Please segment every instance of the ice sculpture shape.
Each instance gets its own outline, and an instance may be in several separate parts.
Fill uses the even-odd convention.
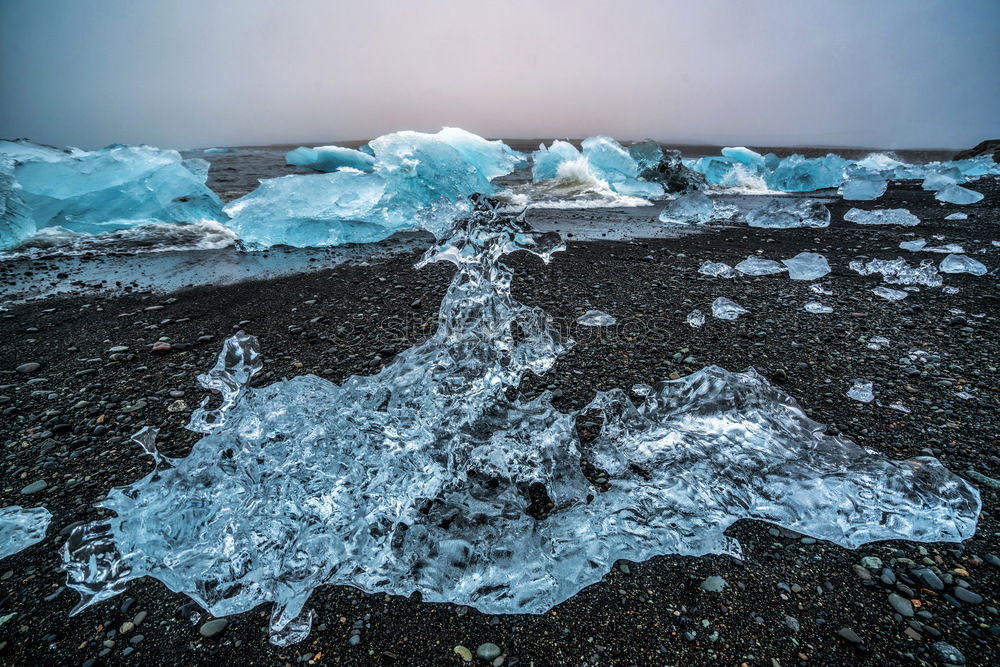
[[[874,294],[886,300],[895,301],[903,299],[909,296],[907,292],[890,288],[883,286],[879,286],[871,290]]]
[[[60,226],[75,232],[98,233],[117,230],[149,222],[192,222],[200,220],[224,220],[221,201],[205,184],[208,166],[203,160],[185,160],[175,151],[142,146],[114,145],[94,152],[78,152],[18,158],[14,173],[23,201],[29,208],[36,227]]]
[[[966,205],[975,203],[981,201],[984,197],[981,193],[956,185],[950,185],[936,192],[935,199],[940,201],[960,205]]]
[[[699,273],[705,275],[714,277],[733,278],[737,276],[737,272],[728,264],[720,262],[704,261],[699,269]]]
[[[851,399],[868,404],[874,400],[873,383],[860,380],[855,380],[853,384],[846,394]]]
[[[818,301],[809,301],[804,306],[804,310],[811,313],[818,314],[827,314],[833,312],[833,308]]]
[[[705,314],[700,309],[694,309],[686,316],[686,322],[693,328],[700,328],[705,324],[706,318]]]
[[[711,198],[699,191],[694,191],[681,195],[669,202],[661,212],[658,219],[662,222],[687,223],[705,223],[711,219],[714,211],[714,203]]]
[[[742,315],[748,313],[749,311],[730,299],[723,297],[718,297],[712,304],[712,314],[715,318],[732,321],[737,319]]]
[[[41,507],[31,508],[23,508],[19,506],[0,507],[0,558],[5,558],[43,540],[51,520],[51,513],[46,509]]]
[[[15,187],[16,183],[14,176],[14,161],[0,153],[0,250],[5,250],[17,246],[36,231],[35,224],[26,205]]]
[[[599,310],[589,310],[576,320],[579,325],[590,327],[596,327],[611,326],[617,323],[617,319],[609,314]]]
[[[881,174],[863,169],[859,169],[852,166],[847,169],[848,178],[840,187],[838,191],[842,198],[846,200],[876,200],[885,193],[888,184],[886,180]]]
[[[916,285],[923,285],[931,287],[941,286],[943,280],[931,260],[923,260],[918,267],[911,267],[902,257],[898,257],[894,260],[873,259],[866,263],[861,260],[852,260],[848,267],[862,275],[870,275],[877,273],[882,274],[884,282],[891,284]]]
[[[113,489],[101,504],[113,517],[74,528],[62,550],[69,586],[82,594],[76,612],[122,591],[129,580],[152,575],[174,591],[185,593],[217,616],[239,613],[272,601],[271,641],[284,645],[304,639],[311,628],[306,601],[317,585],[342,584],[368,591],[471,605],[487,613],[541,613],[603,577],[619,558],[640,561],[661,553],[740,555],[739,543],[724,531],[741,518],[761,519],[848,547],[882,539],[963,540],[974,532],[980,505],[979,492],[931,458],[889,462],[841,437],[829,436],[788,397],[755,372],[732,373],[712,365],[677,381],[656,383],[636,406],[621,389],[600,393],[579,413],[554,410],[549,392],[529,399],[516,391],[525,373],[545,373],[572,342],[562,341],[545,311],[518,303],[511,295],[512,271],[499,261],[507,253],[523,249],[547,259],[563,245],[557,234],[533,232],[517,221],[494,218],[485,210],[477,220],[458,222],[420,262],[451,261],[458,270],[441,304],[437,330],[428,340],[399,354],[376,375],[349,377],[340,386],[310,374],[255,388],[249,380],[258,364],[255,339],[241,334],[229,340],[210,378],[223,394],[223,404],[192,426],[206,434],[184,459],[169,459],[156,453],[153,430],[144,428],[135,439],[156,461],[156,470],[128,487]],[[603,413],[601,432],[585,445],[577,438],[576,423],[588,409]],[[612,480],[603,493],[592,487],[580,468],[584,456]]]
[[[366,172],[373,171],[375,159],[372,155],[353,149],[337,146],[321,146],[313,148],[301,146],[286,153],[286,164],[300,166],[323,172],[333,172],[343,168],[348,168]]]
[[[793,257],[781,261],[788,269],[790,278],[794,280],[815,280],[824,276],[830,273],[830,266],[826,258],[821,253],[801,252]]]
[[[766,259],[752,255],[735,265],[735,269],[744,275],[755,276],[768,275],[785,272],[787,268],[777,261]]]
[[[941,262],[939,267],[941,272],[953,274],[960,273],[966,273],[978,276],[985,275],[988,271],[987,267],[982,263],[977,260],[962,254],[948,254]]]
[[[905,209],[889,209],[867,210],[852,208],[843,216],[846,221],[864,225],[888,225],[915,226],[920,223],[920,219]]]
[[[845,180],[845,171],[849,163],[839,156],[832,154],[816,158],[807,158],[796,153],[782,160],[774,171],[764,178],[771,189],[786,192],[805,192],[828,188],[836,188]]]
[[[790,201],[786,199],[772,199],[766,204],[749,212],[746,217],[748,226],[762,228],[776,228],[825,227],[829,226],[831,216],[829,211],[824,204],[816,200],[806,199]]]

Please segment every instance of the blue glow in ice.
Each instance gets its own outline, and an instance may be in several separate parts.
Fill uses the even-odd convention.
[[[286,163],[290,165],[302,166],[316,171],[327,172],[332,172],[345,168],[366,172],[372,171],[375,161],[373,156],[357,150],[338,146],[320,146],[315,148],[299,147],[286,153]]]

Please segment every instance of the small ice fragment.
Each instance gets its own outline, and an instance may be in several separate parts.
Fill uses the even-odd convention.
[[[923,249],[927,244],[926,240],[922,238],[910,241],[906,241],[900,242],[899,247],[901,249],[909,251],[919,251]]]
[[[926,240],[921,238],[911,241],[904,241],[899,244],[900,249],[911,251],[918,251],[940,253],[955,253],[959,254],[964,253],[964,248],[960,245],[951,243],[940,246],[927,246]]]
[[[833,313],[833,308],[825,305],[818,301],[809,301],[804,306],[804,310],[811,313],[822,314]]]
[[[870,291],[880,297],[887,300],[894,301],[900,300],[908,296],[908,293],[903,291],[893,289],[883,286],[878,286]]]
[[[639,396],[646,396],[652,391],[652,387],[649,385],[641,383],[638,383],[632,386],[632,392]]]
[[[861,380],[855,380],[854,383],[847,393],[848,397],[857,401],[868,403],[874,401],[873,382],[865,382]]]
[[[945,286],[942,290],[943,293],[950,295],[958,294],[961,290],[957,287],[953,286]]]
[[[789,278],[795,280],[814,280],[822,277],[830,273],[830,265],[824,256],[818,253],[802,252],[793,257],[782,261],[788,268],[789,274]]]
[[[825,288],[821,285],[813,283],[809,285],[810,289],[815,293],[823,295],[831,295],[835,294],[832,291]]]
[[[765,205],[749,212],[746,217],[749,226],[759,228],[773,228],[828,227],[830,222],[830,212],[822,202],[810,199],[806,199],[790,202],[786,199],[773,199]]]
[[[744,275],[757,276],[768,275],[780,273],[786,270],[781,264],[776,261],[762,258],[752,255],[736,265],[735,269]]]
[[[5,558],[43,540],[52,516],[49,511],[42,507],[30,508],[23,508],[19,506],[0,507],[0,558]]]
[[[843,216],[846,221],[864,225],[888,225],[915,226],[919,224],[921,220],[905,209],[889,209],[867,210],[852,208]]]
[[[687,317],[686,320],[689,325],[694,328],[699,328],[703,326],[706,320],[705,314],[700,309],[695,309],[690,312]]]
[[[965,391],[961,391],[956,393],[956,396],[964,400],[970,400],[974,398],[974,396]]]
[[[743,314],[748,313],[749,311],[726,297],[719,297],[712,303],[712,315],[718,319],[729,320],[735,320]]]
[[[903,405],[898,403],[893,403],[889,405],[891,409],[910,414],[911,410]]]
[[[941,261],[939,268],[941,272],[950,274],[963,273],[967,273],[978,276],[986,274],[988,270],[986,266],[977,260],[962,254],[950,254]]]
[[[599,310],[592,309],[583,314],[577,319],[577,323],[583,326],[594,327],[611,326],[617,323],[616,318],[609,314]]]
[[[660,222],[691,223],[705,223],[711,219],[714,211],[714,203],[708,196],[698,190],[681,195],[668,203],[659,216]]]
[[[948,215],[944,219],[949,221],[956,220],[964,220],[968,218],[968,214],[957,212]]]
[[[859,259],[852,260],[848,267],[862,275],[882,274],[884,282],[891,284],[938,286],[943,282],[933,262],[929,260],[922,260],[918,266],[912,268],[901,256],[893,260],[873,259],[866,263]]]
[[[868,349],[877,350],[881,349],[890,343],[889,339],[883,336],[872,336],[869,340],[867,344]]]
[[[737,274],[733,268],[727,264],[720,262],[704,261],[699,269],[699,273],[709,276],[727,278],[734,278]]]
[[[983,194],[957,185],[950,185],[936,193],[935,199],[945,202],[960,205],[965,205],[975,203],[983,199]]]

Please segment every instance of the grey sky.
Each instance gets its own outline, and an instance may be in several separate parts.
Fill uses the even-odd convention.
[[[963,147],[1000,135],[1000,0],[693,0],[686,2],[623,0],[507,0],[343,1],[199,0],[0,0],[0,135],[90,148],[117,141],[174,147],[309,142],[368,137],[399,129],[435,130],[443,125],[459,126],[486,136],[536,137],[610,134],[625,140],[649,136],[666,141],[741,144]]]

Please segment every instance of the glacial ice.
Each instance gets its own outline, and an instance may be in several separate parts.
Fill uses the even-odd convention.
[[[566,141],[556,140],[547,148],[542,143],[532,155],[532,178],[534,182],[538,182],[557,179],[559,166],[566,162],[572,162],[582,159],[582,155],[576,147]]]
[[[640,163],[614,139],[604,136],[586,138],[582,143],[582,153],[566,141],[554,141],[547,149],[543,144],[533,154],[532,176],[534,182],[568,178],[581,171],[603,182],[612,191],[621,195],[644,198],[663,196],[664,190],[660,184],[639,179]]]
[[[721,151],[722,155],[743,164],[756,170],[761,170],[765,169],[765,157],[756,152],[745,147],[724,147]]]
[[[728,264],[721,262],[705,261],[700,265],[698,273],[714,277],[733,278],[737,276],[737,272]]]
[[[940,286],[943,281],[934,264],[929,260],[922,260],[918,267],[911,267],[902,257],[898,257],[894,260],[872,259],[866,263],[859,259],[853,260],[849,263],[849,268],[864,276],[878,273],[882,275],[884,282],[891,284],[916,285],[923,285],[931,287]]]
[[[617,324],[617,319],[613,316],[603,311],[591,309],[576,319],[576,322],[582,326],[593,327],[598,327],[611,326]]]
[[[631,144],[627,148],[628,153],[638,166],[638,173],[656,169],[664,157],[664,152],[659,143],[651,139],[647,139],[642,141]]]
[[[829,154],[823,157],[807,158],[797,153],[781,160],[776,169],[764,178],[771,189],[786,192],[805,192],[838,187],[844,180],[848,161],[834,154]]]
[[[890,288],[883,286],[879,286],[872,289],[872,293],[884,299],[892,301],[897,301],[905,298],[909,295],[907,292]]]
[[[847,179],[840,187],[838,191],[844,200],[876,200],[885,193],[888,183],[881,174],[852,166],[847,169]]]
[[[658,218],[661,222],[686,223],[705,223],[712,219],[714,208],[714,203],[711,198],[698,190],[681,195],[669,202],[661,212]]]
[[[889,339],[883,336],[876,335],[871,337],[868,341],[867,348],[873,350],[879,350],[881,349],[890,343]],[[906,295],[905,291],[903,294]]]
[[[5,558],[43,540],[51,520],[51,513],[43,507],[23,508],[19,506],[0,507],[0,558]]]
[[[375,158],[367,153],[345,147],[335,146],[321,146],[313,148],[301,146],[286,153],[286,163],[290,165],[302,166],[319,172],[332,172],[345,168],[353,169],[364,172],[371,172],[374,168]]]
[[[889,209],[867,210],[852,208],[843,216],[846,221],[864,225],[888,225],[915,226],[919,224],[920,220],[906,209]]]
[[[833,308],[818,301],[809,301],[804,306],[804,310],[811,313],[818,314],[827,314],[833,312]]]
[[[908,251],[916,251],[942,253],[955,253],[962,254],[964,250],[961,245],[951,243],[940,246],[927,246],[927,241],[922,238],[909,241],[904,241],[899,243],[899,248]]]
[[[735,320],[742,315],[748,313],[749,311],[733,301],[725,297],[718,297],[712,304],[712,313],[713,317],[725,320]]]
[[[782,261],[789,271],[789,278],[795,280],[815,280],[824,276],[830,273],[830,266],[826,258],[822,254],[809,252],[801,252],[791,258]]]
[[[5,250],[17,246],[35,232],[35,224],[26,205],[21,197],[14,178],[14,161],[0,153],[0,250]]]
[[[948,254],[940,263],[939,269],[943,273],[955,274],[958,273],[966,273],[978,276],[985,275],[988,271],[987,267],[982,263],[975,259],[963,254]]]
[[[940,201],[960,205],[966,205],[975,203],[983,199],[983,194],[957,185],[949,185],[936,193],[934,198]]]
[[[458,269],[440,307],[437,330],[429,339],[399,354],[375,375],[348,377],[340,386],[310,374],[256,387],[249,380],[262,366],[255,338],[241,333],[226,342],[215,368],[200,381],[221,393],[221,406],[203,405],[188,427],[204,434],[186,458],[169,459],[156,451],[154,429],[144,428],[134,438],[155,464],[148,475],[129,486],[112,489],[101,504],[112,516],[73,528],[62,550],[68,585],[82,595],[75,613],[123,591],[130,580],[149,575],[195,600],[215,616],[233,615],[272,601],[271,641],[284,646],[309,635],[312,616],[305,603],[317,585],[340,584],[374,592],[471,605],[486,613],[541,613],[602,578],[619,559],[641,561],[663,553],[741,555],[739,543],[724,532],[742,517],[763,520],[850,548],[875,540],[961,541],[973,535],[981,505],[978,491],[930,457],[890,462],[842,437],[829,435],[790,398],[752,370],[736,374],[712,365],[677,381],[657,382],[637,407],[619,388],[600,393],[581,411],[562,413],[552,408],[550,392],[529,399],[516,391],[525,373],[546,373],[573,343],[561,340],[544,310],[519,304],[511,295],[512,271],[500,262],[502,255],[524,249],[547,260],[561,246],[561,238],[485,212],[460,222],[419,262],[451,261]],[[592,409],[603,414],[601,432],[586,445],[577,438],[576,420]],[[598,493],[580,470],[583,457],[606,473],[611,483]]]
[[[956,169],[952,169],[947,172],[938,172],[927,175],[921,184],[922,190],[935,191],[939,191],[949,186],[954,185],[963,180],[960,172]]]
[[[768,275],[785,272],[787,268],[777,261],[761,258],[754,255],[750,255],[745,259],[737,264],[734,268],[742,274],[752,276],[759,276]]]
[[[823,203],[815,200],[803,199],[792,201],[785,199],[771,199],[768,203],[751,211],[745,216],[749,226],[760,228],[788,228],[811,227],[817,228],[829,226],[831,216],[829,211]]]
[[[968,218],[968,214],[958,212],[947,215],[944,219],[949,221],[958,220],[965,220]]]
[[[686,322],[693,328],[700,328],[705,324],[706,318],[705,313],[698,309],[694,309],[686,316]]]
[[[873,383],[860,380],[855,380],[853,384],[847,393],[848,397],[860,402],[869,403],[874,400]]]

